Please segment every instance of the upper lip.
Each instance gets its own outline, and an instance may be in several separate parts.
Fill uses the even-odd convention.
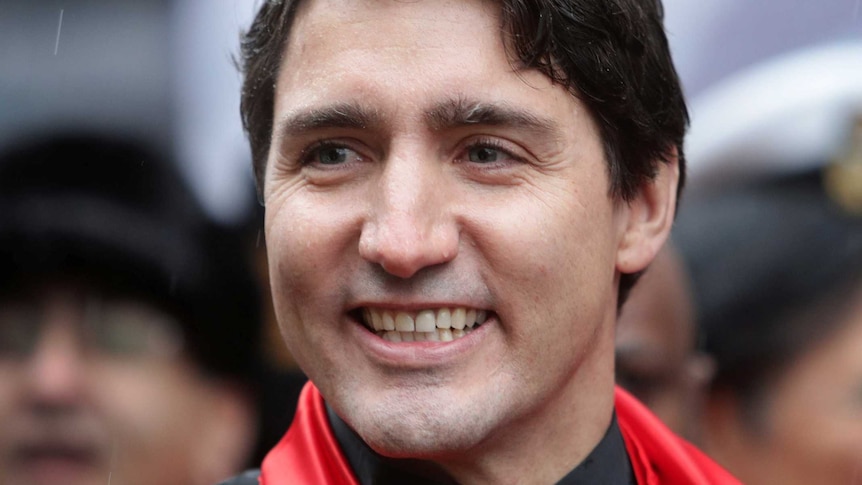
[[[351,310],[357,310],[372,309],[390,311],[416,312],[424,310],[437,310],[445,308],[461,308],[481,310],[486,309],[482,306],[468,303],[436,302],[410,302],[398,301],[397,303],[390,301],[381,301],[379,302],[367,302],[355,305]]]

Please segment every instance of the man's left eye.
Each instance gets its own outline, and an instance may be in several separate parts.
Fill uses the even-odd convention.
[[[493,163],[507,156],[500,150],[495,148],[484,146],[477,146],[475,147],[471,147],[468,152],[468,157],[471,162],[478,163]]]

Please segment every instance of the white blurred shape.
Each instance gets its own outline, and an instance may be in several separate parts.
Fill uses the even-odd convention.
[[[687,157],[690,163],[690,184],[692,188],[716,186],[732,180],[754,177],[760,174],[801,170],[824,162],[840,153],[843,149],[853,118],[862,112],[862,41],[848,41],[806,49],[780,56],[736,73],[704,92],[690,104],[692,123],[686,144]]]
[[[251,193],[253,187],[249,147],[242,131],[239,110],[241,76],[231,60],[239,57],[239,36],[241,31],[249,27],[259,3],[251,0],[176,0],[172,14],[175,52],[173,81],[177,121],[177,157],[205,207],[212,215],[223,222],[230,223],[245,215],[254,199]]]

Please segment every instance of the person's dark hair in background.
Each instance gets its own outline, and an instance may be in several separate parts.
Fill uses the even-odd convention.
[[[216,225],[207,217],[173,165],[131,141],[91,135],[66,135],[53,137],[35,137],[0,156],[0,373],[0,482],[60,476],[62,483],[107,483],[109,474],[116,483],[211,483],[243,466],[254,438],[253,377],[257,370],[260,324],[259,295],[239,232]],[[51,313],[55,302],[62,302],[67,313]],[[62,368],[48,364],[73,354]]]
[[[566,87],[588,107],[602,137],[611,181],[610,192],[621,201],[630,201],[642,183],[654,177],[656,163],[675,154],[680,162],[680,191],[685,177],[683,138],[689,120],[683,95],[669,52],[662,25],[663,11],[660,0],[567,1],[502,0],[500,4],[503,26],[501,32],[515,68],[521,69],[534,68]],[[256,182],[260,193],[273,132],[275,86],[298,0],[266,1],[242,41],[244,79],[241,102],[242,121],[250,142]],[[621,275],[619,301],[620,306],[640,274]]]
[[[754,181],[691,201],[681,214],[675,235],[690,262],[706,348],[717,364],[704,423],[706,449],[746,483],[851,483],[862,465],[858,452],[862,443],[862,400],[858,391],[862,371],[860,326],[862,317],[862,205],[853,207],[840,200],[853,200],[852,193],[843,198],[841,191],[852,190],[857,201],[862,197],[862,178],[858,174],[860,161]]]

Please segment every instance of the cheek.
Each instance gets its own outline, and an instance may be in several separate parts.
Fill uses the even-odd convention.
[[[549,374],[557,367],[574,365],[573,354],[585,355],[601,333],[601,327],[607,320],[614,281],[614,257],[612,240],[609,235],[610,211],[599,207],[585,207],[572,202],[573,194],[568,192],[569,202],[564,204],[559,197],[551,201],[530,197],[500,209],[481,214],[475,229],[467,232],[477,235],[476,250],[483,254],[487,282],[491,288],[510,346],[519,356],[511,359],[509,365],[523,366],[519,371],[539,379],[536,373]],[[569,369],[555,374],[569,375]]]
[[[305,361],[304,353],[315,347],[313,339],[324,338],[328,335],[312,331],[302,324],[329,315],[338,305],[352,267],[359,262],[358,254],[359,220],[350,204],[340,203],[342,197],[314,197],[309,194],[298,193],[278,204],[267,207],[265,229],[271,287],[276,318],[283,337],[292,355],[300,361]]]
[[[4,416],[12,406],[17,397],[22,394],[21,384],[23,380],[24,373],[18,366],[0,361],[0,417]]]
[[[777,466],[787,467],[808,483],[862,483],[862,416],[859,409],[850,410],[847,402],[838,397],[845,397],[835,392],[835,383],[825,375],[809,375],[787,383],[782,391],[775,394],[770,420],[773,437],[770,442],[776,454]]]
[[[476,230],[479,249],[487,261],[487,271],[494,275],[495,282],[518,287],[516,292],[528,298],[517,300],[526,305],[542,307],[542,311],[556,310],[579,313],[581,305],[595,305],[611,284],[614,276],[614,246],[610,226],[610,211],[599,207],[585,207],[571,201],[561,200],[562,196],[551,200],[531,198],[513,202],[504,209],[496,209],[477,216]],[[573,198],[573,193],[564,193],[565,197]]]
[[[300,297],[313,295],[312,287],[319,285],[344,264],[344,254],[351,250],[357,252],[359,224],[357,216],[352,208],[356,204],[349,204],[344,197],[334,197],[323,194],[316,196],[307,192],[299,192],[271,207],[267,205],[265,230],[270,272],[277,303],[281,300],[292,300]],[[296,291],[299,295],[293,296]]]
[[[21,397],[26,392],[21,384],[23,372],[15,370],[13,366],[0,361],[0,477],[2,477],[2,461],[4,445],[8,443],[7,435],[10,423],[19,416],[16,415],[22,411]]]
[[[816,472],[824,475],[835,474],[837,484],[839,479],[845,483],[862,483],[862,417],[856,409],[851,415],[846,408],[832,412],[828,409],[820,410],[821,415],[813,418],[806,423],[802,430],[809,428],[808,432],[800,431],[800,436],[795,437],[802,443],[809,443],[810,450],[802,450],[803,454],[810,455],[810,459],[815,462]]]
[[[134,453],[147,454],[158,453],[160,449],[182,447],[188,436],[195,434],[198,421],[199,390],[200,385],[181,364],[176,364],[177,368],[164,368],[160,366],[141,366],[133,368],[114,363],[109,369],[103,369],[94,374],[99,378],[94,381],[98,387],[94,392],[98,412],[103,416],[116,440]]]

